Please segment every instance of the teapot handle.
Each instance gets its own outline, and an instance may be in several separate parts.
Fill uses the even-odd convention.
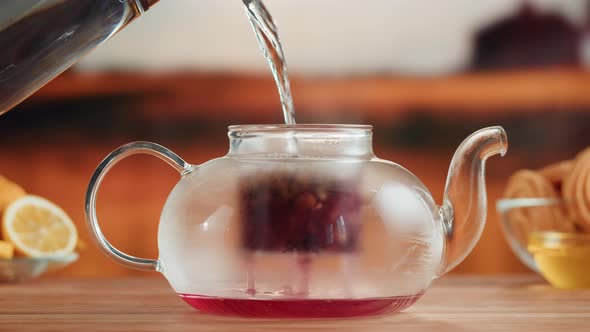
[[[101,183],[104,177],[107,173],[116,163],[129,156],[142,153],[155,156],[163,160],[178,171],[183,176],[191,171],[192,166],[186,162],[180,157],[168,149],[160,145],[154,143],[141,141],[139,142],[133,142],[122,146],[110,153],[99,165],[96,169],[90,181],[85,200],[85,212],[88,227],[93,238],[103,252],[110,258],[121,265],[138,270],[160,270],[158,260],[152,259],[139,258],[125,253],[119,250],[110,244],[103,234],[98,223],[96,211],[96,200],[98,191]]]

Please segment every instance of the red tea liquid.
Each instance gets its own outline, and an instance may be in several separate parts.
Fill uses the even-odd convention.
[[[397,312],[404,310],[416,302],[422,295],[392,297],[384,298],[360,299],[339,299],[335,300],[315,299],[288,299],[284,300],[242,299],[223,298],[186,294],[178,294],[183,300],[201,312],[212,314],[264,318],[329,318],[363,316]]]

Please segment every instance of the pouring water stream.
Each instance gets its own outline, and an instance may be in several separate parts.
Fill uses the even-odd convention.
[[[253,28],[261,50],[268,62],[273,76],[276,82],[278,89],[283,111],[285,124],[290,125],[296,124],[295,117],[295,113],[287,69],[287,65],[278,33],[278,30],[272,17],[264,5],[261,0],[243,0],[248,18]]]

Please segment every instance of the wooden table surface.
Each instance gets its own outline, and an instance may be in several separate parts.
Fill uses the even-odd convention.
[[[538,278],[530,276],[490,277],[462,276],[452,276],[437,280],[422,299],[404,313],[351,319],[297,320],[269,320],[234,318],[201,314],[190,307],[173,294],[166,281],[160,278],[92,279],[47,279],[15,285],[0,285],[0,331],[282,331],[434,331],[438,332],[453,331],[590,331],[590,290],[567,291],[554,289]]]

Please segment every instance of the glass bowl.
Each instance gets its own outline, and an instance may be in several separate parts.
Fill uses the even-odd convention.
[[[14,282],[18,282],[36,278],[47,272],[55,271],[71,264],[76,261],[79,257],[77,253],[72,253],[67,255],[56,257],[32,258],[26,258],[0,259],[0,283]]]
[[[535,272],[540,273],[538,266],[533,256],[528,250],[529,239],[532,233],[536,232],[553,231],[558,231],[550,226],[537,223],[533,223],[527,224],[527,227],[522,227],[522,221],[518,217],[520,210],[525,209],[529,211],[549,207],[563,205],[563,201],[559,199],[541,198],[512,198],[510,199],[502,199],[497,202],[497,210],[500,218],[502,230],[507,241],[512,250],[522,263]],[[537,213],[542,211],[533,211]]]
[[[534,215],[542,219],[544,215],[552,211],[546,208],[563,207],[564,200],[544,198],[518,198],[516,199],[502,199],[497,202],[497,209],[500,217],[502,229],[509,246],[522,263],[542,276],[556,288],[590,288],[590,234],[574,233],[563,232],[556,228],[555,223],[545,223],[540,220],[529,218]],[[521,219],[523,215],[529,216],[528,220]],[[526,227],[522,226],[526,221]]]

